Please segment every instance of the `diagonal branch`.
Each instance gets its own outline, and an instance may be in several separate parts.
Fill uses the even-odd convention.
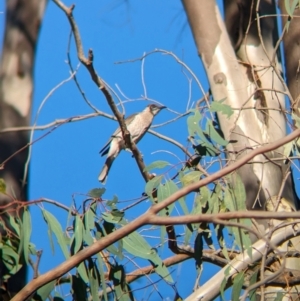
[[[150,175],[144,171],[145,167],[141,154],[138,150],[135,143],[132,140],[129,132],[127,128],[124,120],[124,116],[119,112],[111,94],[104,81],[98,75],[94,68],[93,63],[94,55],[92,49],[89,49],[88,53],[88,57],[85,57],[84,53],[81,39],[78,27],[73,16],[73,11],[76,5],[71,5],[69,8],[63,4],[60,0],[53,0],[56,5],[65,13],[69,21],[74,36],[77,52],[77,56],[80,61],[86,68],[90,74],[92,79],[94,82],[104,95],[114,115],[115,115],[120,126],[125,143],[132,152],[135,159],[142,175],[147,182],[150,178]]]
[[[300,136],[300,128],[288,135],[274,142],[258,148],[250,152],[240,159],[219,171],[199,181],[183,187],[160,203],[154,205],[145,213],[125,226],[116,230],[110,234],[74,255],[70,258],[53,269],[41,275],[26,285],[11,301],[20,301],[27,298],[36,290],[40,287],[49,282],[60,277],[83,261],[104,249],[115,242],[121,239],[127,235],[135,231],[139,228],[145,225],[150,224],[155,215],[164,208],[170,205],[182,197],[210,183],[234,171],[251,160],[256,156],[276,149],[280,146],[285,144],[295,139]],[[290,229],[293,233],[290,235],[294,235],[295,230],[291,227],[287,227],[284,234],[280,234],[278,239],[285,239],[288,235],[286,232]],[[245,257],[244,257],[239,261],[242,265]],[[266,216],[271,212],[265,212]],[[255,245],[259,243],[259,240]],[[243,256],[247,256],[244,253]]]

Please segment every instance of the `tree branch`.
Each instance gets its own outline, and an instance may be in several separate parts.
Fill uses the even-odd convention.
[[[90,74],[92,79],[97,86],[103,93],[114,115],[115,115],[120,126],[125,143],[132,152],[142,175],[147,182],[150,178],[149,173],[144,171],[145,167],[141,154],[138,150],[135,143],[132,140],[129,131],[128,131],[124,120],[124,116],[119,112],[111,94],[105,83],[98,75],[94,68],[93,63],[94,55],[92,49],[89,49],[87,59],[84,54],[81,38],[78,27],[75,21],[73,15],[73,11],[76,5],[71,5],[69,8],[63,4],[60,0],[53,0],[56,5],[65,13],[69,21],[74,36],[77,52],[77,56],[80,61],[86,68]]]
[[[41,286],[55,279],[60,277],[76,266],[81,262],[99,252],[120,239],[133,232],[144,225],[151,224],[152,220],[155,220],[155,215],[165,207],[169,206],[177,200],[199,188],[204,186],[234,171],[241,166],[245,164],[256,156],[276,149],[280,146],[285,144],[295,139],[300,136],[300,129],[298,129],[287,136],[274,142],[256,149],[250,152],[237,161],[217,172],[195,183],[186,186],[180,189],[175,193],[170,196],[163,201],[154,205],[145,213],[125,226],[116,230],[112,233],[104,237],[103,237],[92,245],[80,251],[69,259],[59,265],[58,266],[34,279],[23,288],[11,301],[20,301],[25,299]],[[294,217],[298,213],[276,213],[277,217],[284,214]],[[275,213],[269,212],[265,212],[265,217]],[[295,230],[291,227],[288,228],[294,233],[291,235],[295,235]],[[244,259],[243,257],[240,261],[242,263],[247,265],[247,261],[243,263]],[[281,239],[285,239],[287,236],[281,234]]]

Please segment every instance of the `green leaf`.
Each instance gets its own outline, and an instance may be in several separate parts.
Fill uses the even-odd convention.
[[[22,266],[23,265],[19,264],[19,255],[13,248],[13,247],[6,244],[2,246],[2,256],[1,260],[2,262],[6,267],[9,273],[10,274],[5,277],[6,279],[8,278],[12,275],[16,274],[20,269]]]
[[[99,252],[98,251],[97,256],[99,268],[100,278],[102,286],[103,293],[105,301],[108,301],[107,290],[106,285],[106,281],[104,272],[104,268],[103,267],[104,263],[102,258]]]
[[[99,292],[98,294],[99,288],[99,273],[97,267],[91,258],[89,258],[88,261],[88,273],[90,290],[92,298],[93,301],[99,301]]]
[[[155,176],[155,177],[146,183],[145,190],[146,193],[153,202],[154,200],[152,194],[153,193],[153,189],[157,188],[158,186],[161,182],[163,178],[163,176]]]
[[[198,141],[196,142],[200,144],[194,145],[193,146],[193,147],[198,154],[202,157],[204,156],[215,157],[219,155],[220,153],[220,151],[211,144],[203,143],[200,141],[199,143]]]
[[[170,166],[170,163],[166,161],[159,160],[157,161],[156,161],[150,164],[146,167],[144,168],[144,172],[147,171],[149,172],[150,170],[157,169],[161,169],[167,166]]]
[[[199,189],[201,190],[200,191],[199,195],[197,195],[194,201],[194,205],[192,211],[191,209],[191,214],[196,215],[204,214],[203,213],[203,208],[206,207],[208,196],[209,198],[209,193],[210,193],[207,187],[203,187]],[[184,243],[187,245],[193,233],[194,229],[198,229],[200,224],[201,223],[195,223],[193,224],[188,224],[186,228],[185,229]]]
[[[230,185],[234,188],[227,187],[225,193],[224,202],[227,208],[231,211],[237,211],[246,210],[246,194],[245,190],[244,185],[239,175],[234,173],[226,178],[230,181]],[[241,250],[246,249],[250,257],[252,257],[252,244],[249,235],[246,230],[236,227],[232,227],[232,232],[235,238],[237,244]],[[251,227],[251,219],[238,219],[232,221],[239,222],[247,227]]]
[[[96,217],[93,211],[94,210],[89,209],[85,214],[83,220],[84,225],[83,234],[83,239],[86,244],[91,245],[93,244],[93,238],[91,234],[91,230],[94,229],[95,225],[95,221],[94,220]]]
[[[222,282],[221,283],[220,290],[220,294],[223,301],[226,301],[224,294],[228,278],[231,268],[230,266],[227,266],[224,271],[224,278]]]
[[[187,120],[189,133],[190,136],[194,136],[196,134],[198,135],[200,139],[204,144],[205,146],[209,147],[209,146],[213,147],[213,146],[207,138],[206,138],[204,133],[202,129],[199,124],[202,118],[202,117],[199,111],[196,110],[194,115],[189,116]]]
[[[105,193],[106,189],[104,188],[95,188],[93,189],[88,192],[88,196],[89,196],[93,198],[101,198],[104,193]]]
[[[239,301],[240,294],[244,283],[244,271],[240,272],[235,276],[233,280],[232,295],[232,301]]]
[[[246,193],[245,189],[244,184],[239,175],[235,173],[228,176],[227,175],[227,179],[230,183],[230,187],[233,187],[226,190],[231,195],[230,198],[227,194],[226,204],[227,208],[231,211],[237,211],[246,210]],[[232,203],[230,205],[229,203],[229,199],[231,198],[230,202]]]
[[[187,186],[188,185],[199,181],[202,174],[200,171],[192,171],[186,174],[181,178],[181,183],[182,181],[183,186]]]
[[[220,204],[220,199],[222,199],[222,190],[220,184],[216,184],[216,185],[213,191],[208,199],[208,203],[209,211],[210,212],[213,214],[215,214],[219,212]]]
[[[113,209],[117,208],[116,207],[117,202],[118,204],[118,198],[115,194],[113,198],[113,199],[106,202],[106,205]]]
[[[66,259],[70,258],[69,257],[69,252],[64,235],[64,233],[60,224],[54,216],[49,212],[44,209],[42,209],[42,213],[45,220],[48,226],[48,233],[50,241],[50,243],[52,246],[54,252],[54,248],[52,238],[52,234],[53,232],[55,236]]]
[[[207,120],[206,127],[206,131],[210,138],[218,144],[222,146],[227,146],[228,144],[228,142],[218,133],[213,125],[211,120]]]
[[[133,232],[127,236],[122,239],[123,243],[123,248],[127,251],[133,255],[141,258],[148,259],[154,267],[157,274],[158,274],[165,280],[173,284],[173,280],[168,270],[161,259],[156,252],[139,233],[135,232]]]
[[[46,284],[37,290],[38,291],[34,294],[33,299],[39,301],[48,299],[49,296],[53,290],[55,286],[56,280],[55,280]]]
[[[187,215],[189,213],[188,208],[186,204],[186,199],[187,198],[183,197],[178,200],[178,201],[183,211],[184,215]]]
[[[201,207],[201,208],[205,208],[207,206],[208,200],[210,196],[210,190],[205,186],[203,187],[201,187],[200,190],[199,196],[197,196],[197,201],[200,203]]]
[[[20,220],[19,218],[15,216],[9,215],[9,223],[10,227],[12,227],[15,231],[18,237],[20,237],[20,232],[21,228],[20,230]]]
[[[115,294],[116,296],[116,300],[121,301],[133,301],[133,300],[129,291],[128,290],[128,285],[126,282],[125,272],[123,266],[117,265],[116,266],[112,266],[111,269],[109,277],[113,282]]]
[[[196,224],[187,224],[185,229],[184,244],[187,245],[190,240],[194,230],[198,228],[199,227],[199,223],[194,223]],[[201,197],[203,196],[199,195],[195,198],[193,208],[191,211],[191,214],[195,215],[199,215],[203,213],[202,212],[203,206],[202,208],[203,203],[200,201],[202,201]]]
[[[227,248],[225,243],[223,242],[225,241],[223,232],[224,228],[224,226],[214,224],[216,225],[214,225],[220,248],[221,248],[225,258],[229,261],[231,261],[230,260]]]
[[[73,254],[76,254],[82,248],[83,238],[83,234],[84,228],[83,223],[80,216],[78,215],[75,216],[74,225],[74,232],[71,241],[71,245],[73,250]]]
[[[83,262],[80,263],[77,267],[77,269],[78,273],[82,279],[85,283],[88,283],[89,281],[87,270],[85,264],[84,260]]]
[[[116,211],[107,212],[103,212],[101,215],[104,220],[109,223],[118,224],[121,222],[124,216],[124,212],[118,211],[120,210],[114,210]]]
[[[225,98],[219,101],[213,101],[210,105],[210,111],[213,112],[219,112],[225,115],[227,115],[228,120],[230,117],[234,112],[231,107],[231,106],[222,103],[227,99]]]
[[[29,243],[29,250],[30,254],[35,255],[37,255],[36,247],[33,243]]]
[[[258,276],[258,272],[259,272],[258,270],[256,271],[252,274],[249,282],[249,286],[250,286],[257,282]],[[251,301],[256,301],[256,289],[254,289],[249,292],[249,297]]]
[[[233,235],[238,246],[242,251],[246,249],[250,257],[252,256],[252,251],[251,242],[250,238],[248,234],[245,230],[237,227],[230,227],[229,230],[231,229]],[[234,193],[232,191],[228,186],[225,192],[224,202],[229,211],[238,211],[238,204],[240,204],[239,200],[238,200],[234,197]],[[245,220],[241,219],[241,220],[234,219],[231,221],[235,222],[239,222],[248,226],[249,220]]]
[[[113,245],[108,246],[106,249],[111,253],[117,256],[121,260],[123,260],[124,256],[122,252],[123,251],[122,242],[123,241],[119,241],[115,244],[117,244],[117,247]]]
[[[163,184],[159,185],[157,193],[157,196],[158,202],[161,202],[171,195],[177,191],[178,191],[178,187],[176,185],[173,181],[169,180],[170,181],[167,181]],[[170,215],[174,207],[174,203],[160,211],[160,214],[163,215]]]
[[[91,208],[89,208],[86,212],[84,216],[84,225],[85,229],[89,230],[89,231],[93,229],[94,229],[95,225],[95,220],[97,217],[93,209]]]
[[[22,223],[22,228],[21,230],[23,238],[22,240],[23,244],[23,248],[24,256],[27,266],[29,263],[29,251],[30,253],[29,246],[32,228],[31,225],[31,218],[28,207],[25,207],[24,210],[22,218],[23,218]]]
[[[92,234],[91,233],[89,230],[85,229],[83,232],[83,240],[86,244],[90,246],[91,245],[94,243]]]

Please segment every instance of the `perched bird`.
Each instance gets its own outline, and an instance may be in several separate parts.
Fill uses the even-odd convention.
[[[164,106],[159,106],[155,104],[150,104],[141,112],[130,115],[129,117],[125,119],[125,123],[129,132],[130,132],[132,141],[138,143],[150,127],[152,123],[154,116],[158,114],[162,109],[167,108]],[[120,126],[113,134],[109,140],[106,144],[100,151],[101,157],[107,154],[107,158],[101,172],[100,173],[98,179],[100,182],[104,183],[106,179],[112,164],[115,159],[118,155],[121,150],[126,148],[123,138]]]

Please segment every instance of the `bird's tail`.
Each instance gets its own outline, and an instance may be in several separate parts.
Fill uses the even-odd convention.
[[[101,183],[105,184],[109,171],[115,158],[111,157],[108,157],[106,160],[104,165],[99,175],[98,179]]]

